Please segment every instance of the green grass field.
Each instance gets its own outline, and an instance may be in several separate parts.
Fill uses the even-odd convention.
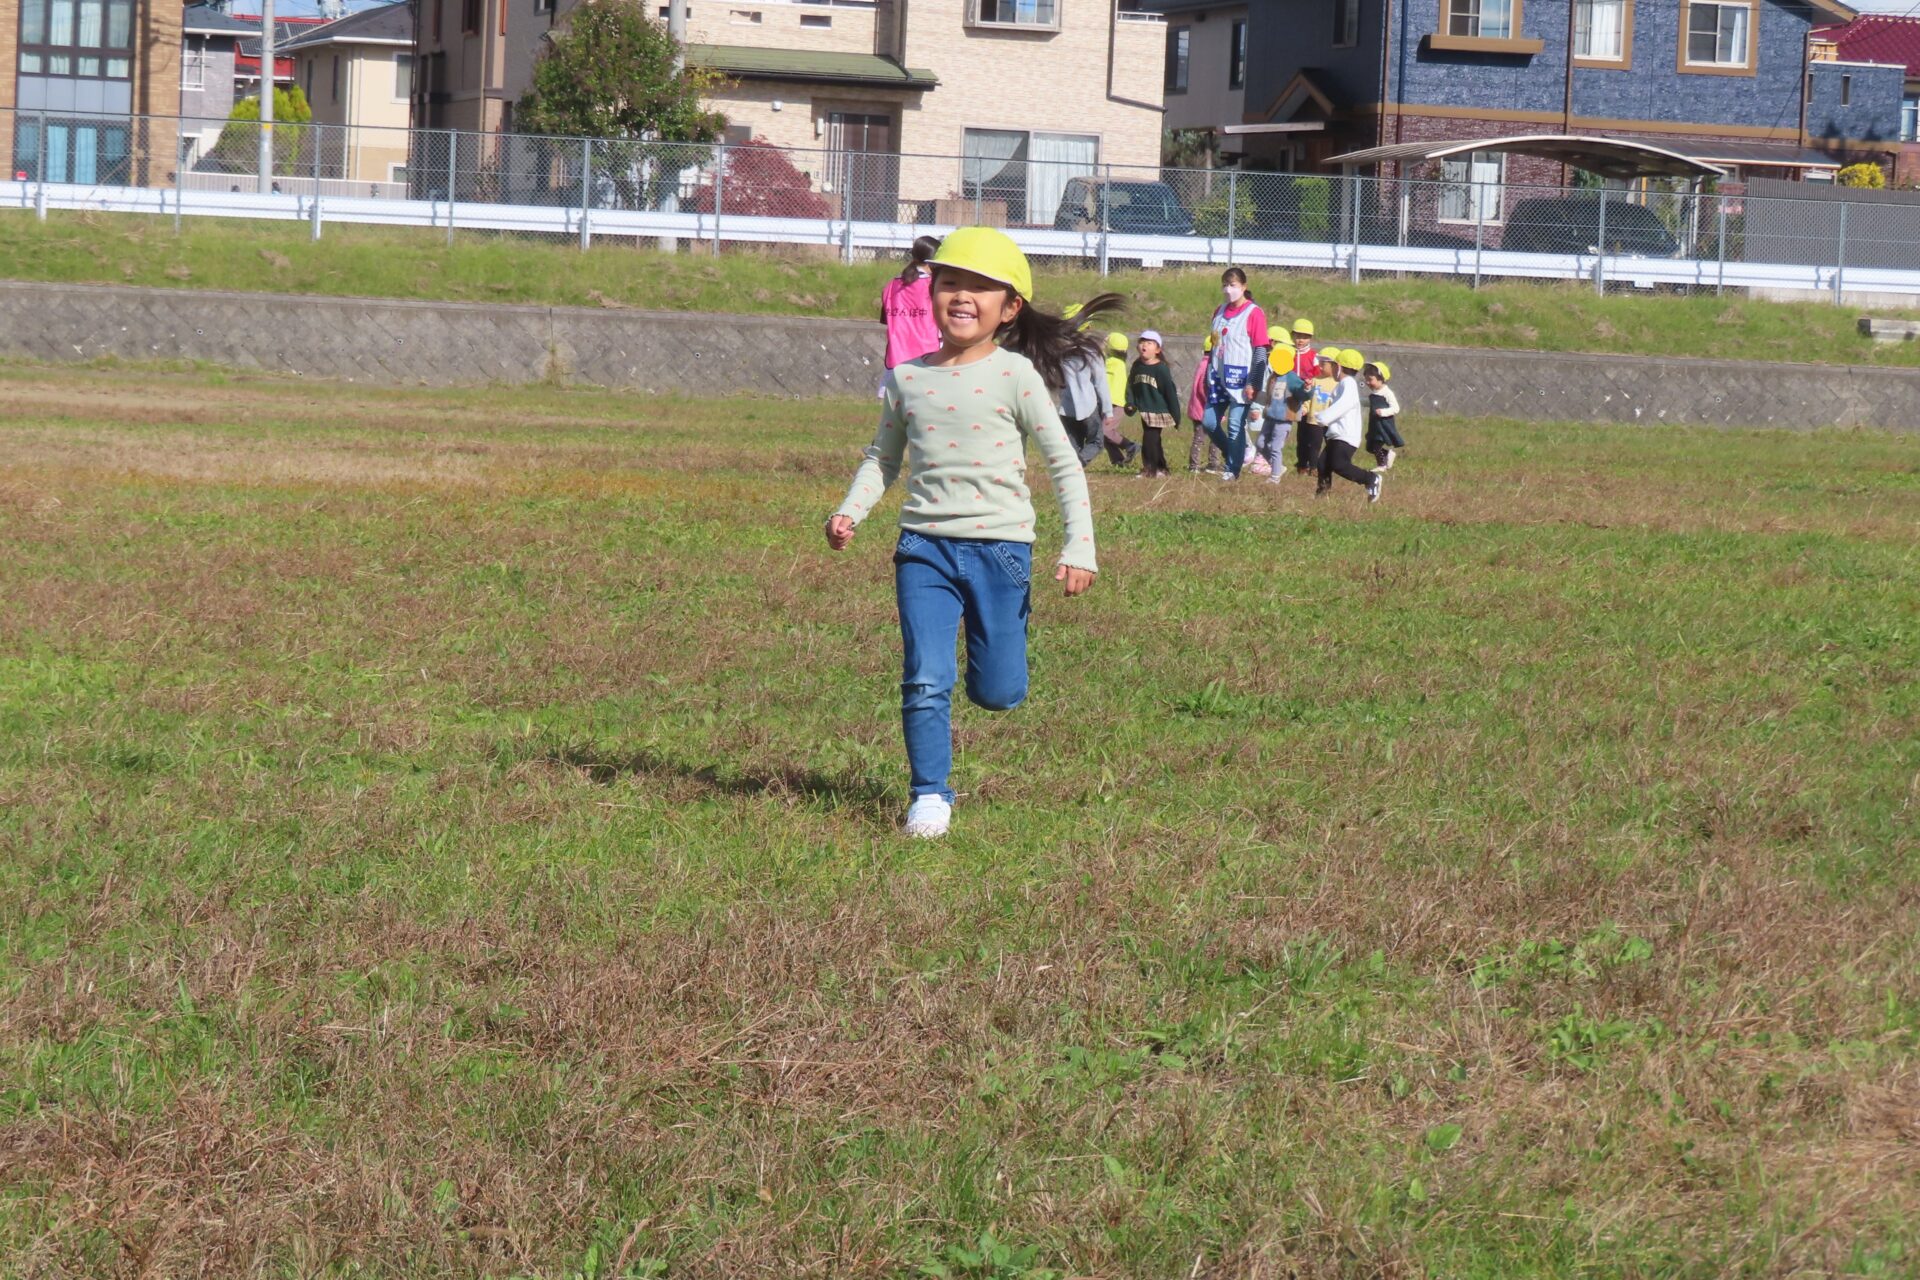
[[[1010,715],[959,712],[956,833],[942,844],[903,841],[888,533],[877,524],[835,558],[817,534],[870,430],[866,403],[681,402],[562,391],[391,392],[190,374],[0,367],[0,1273],[10,1277],[217,1276],[1691,1277],[1913,1274],[1920,1265],[1920,554],[1920,435],[1635,429],[1415,419],[1385,498],[1094,474],[1104,575],[1083,600],[1036,595],[1031,701]]]
[[[51,215],[43,225],[27,211],[0,212],[0,279],[403,298],[876,319],[880,286],[900,268],[896,261],[843,266],[832,256],[798,248],[778,257],[742,248],[714,259],[703,250],[675,255],[604,241],[585,254],[569,244],[462,234],[450,249],[439,232],[332,224],[316,245],[303,224],[188,219],[176,238],[171,219],[82,213]],[[1477,291],[1464,282],[1432,278],[1370,279],[1355,287],[1342,276],[1253,271],[1255,292],[1280,324],[1302,314],[1369,342],[1920,367],[1920,343],[1879,344],[1857,333],[1858,308],[1753,301],[1743,295],[1595,294],[1587,284],[1496,284]],[[1218,301],[1219,268],[1097,274],[1041,268],[1039,299],[1056,309],[1110,287],[1128,296],[1127,326],[1198,335]]]

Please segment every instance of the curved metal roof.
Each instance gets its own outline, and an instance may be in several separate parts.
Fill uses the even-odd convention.
[[[1365,149],[1330,157],[1324,164],[1351,167],[1397,162],[1441,159],[1478,151],[1501,152],[1533,156],[1565,163],[1606,177],[1623,179],[1647,176],[1690,177],[1725,175],[1723,168],[1667,148],[1640,141],[1582,135],[1551,134],[1547,135],[1521,135],[1460,140],[1394,144]]]

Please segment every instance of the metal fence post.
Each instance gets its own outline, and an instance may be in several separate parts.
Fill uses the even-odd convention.
[[[1727,227],[1728,219],[1725,195],[1716,191],[1717,207],[1717,265],[1716,296],[1723,295],[1725,270],[1727,251]]]
[[[186,162],[187,140],[176,133],[175,205],[174,218],[174,232],[177,239],[182,234],[182,210]]]
[[[579,229],[579,249],[584,252],[589,249],[591,244],[590,208],[591,190],[592,139],[588,137],[582,139],[581,199]]]
[[[847,265],[852,265],[854,260],[853,243],[853,226],[851,218],[843,218],[842,235],[842,246],[843,262]]]
[[[1356,170],[1351,175],[1352,193],[1351,197],[1352,209],[1350,265],[1349,271],[1350,283],[1358,285],[1361,278],[1360,255],[1362,177]]]
[[[1228,170],[1227,225],[1228,251],[1227,260],[1230,265],[1235,262],[1237,231],[1237,170]]]
[[[312,171],[313,186],[310,209],[310,238],[314,243],[322,239],[323,220],[321,188],[322,172],[322,155],[325,125],[312,125],[313,150]],[[343,127],[342,145],[344,150],[348,143]]]
[[[1106,167],[1105,180],[1101,187],[1100,210],[1099,275],[1104,279],[1109,273],[1109,239],[1110,194],[1112,182],[1112,167],[1110,163]]]
[[[455,190],[457,179],[457,131],[450,129],[447,132],[449,151],[447,170],[447,225],[446,244],[451,249],[454,239],[454,224]]]
[[[1474,240],[1473,288],[1477,290],[1481,287],[1483,242],[1484,238],[1484,214],[1483,183],[1476,181],[1471,188],[1475,219]]]
[[[1847,236],[1849,204],[1843,201],[1839,208],[1838,236],[1836,266],[1834,281],[1835,303],[1844,306],[1844,278],[1846,262],[1846,240]]]
[[[1608,189],[1603,186],[1600,191],[1598,211],[1598,240],[1596,244],[1596,260],[1594,268],[1594,286],[1596,294],[1603,294],[1605,286],[1606,220]]]
[[[721,218],[724,202],[724,185],[727,157],[727,146],[723,142],[719,145],[714,174],[714,203],[712,233],[712,253],[717,258],[721,253]]]
[[[36,218],[44,223],[47,215],[46,188],[46,176],[48,153],[47,116],[44,108],[40,114],[38,135],[37,184],[35,202]]]

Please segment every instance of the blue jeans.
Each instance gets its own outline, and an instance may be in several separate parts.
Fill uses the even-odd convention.
[[[1032,545],[1002,540],[926,537],[902,530],[894,557],[897,601],[903,639],[902,722],[914,797],[936,793],[951,802],[951,696],[957,678],[956,639],[964,622],[966,642],[966,693],[971,702],[990,710],[1007,710],[1019,704],[1027,694],[1026,634],[1030,608]]]
[[[1221,451],[1223,464],[1228,475],[1235,478],[1240,474],[1247,449],[1246,420],[1249,406],[1244,403],[1208,403],[1203,425],[1207,434]]]

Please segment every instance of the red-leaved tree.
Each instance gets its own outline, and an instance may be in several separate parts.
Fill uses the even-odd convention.
[[[725,165],[720,198],[722,215],[822,218],[830,216],[831,206],[826,198],[813,190],[807,177],[796,168],[779,149],[762,139],[725,148]],[[711,180],[694,190],[690,200],[691,210],[703,213],[714,212],[715,188]]]

